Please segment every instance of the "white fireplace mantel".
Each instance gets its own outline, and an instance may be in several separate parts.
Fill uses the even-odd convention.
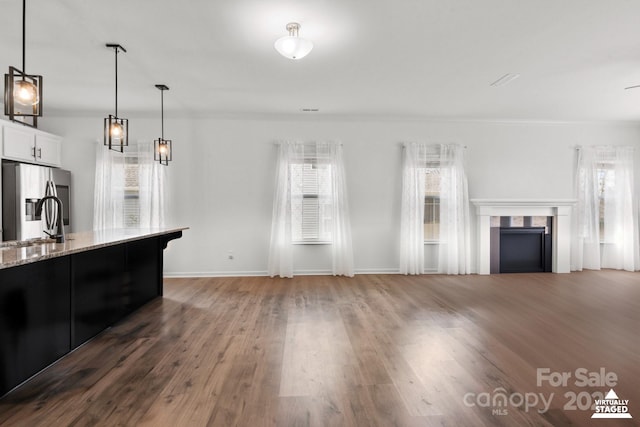
[[[571,199],[472,199],[471,202],[476,208],[477,224],[478,266],[477,270],[478,274],[490,274],[490,261],[491,247],[490,242],[491,216],[553,216],[552,229],[552,271],[556,273],[570,273],[570,250],[571,228],[570,218],[572,206],[577,202]]]

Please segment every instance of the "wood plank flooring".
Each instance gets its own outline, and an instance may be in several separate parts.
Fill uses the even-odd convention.
[[[637,426],[640,419],[640,274],[609,271],[565,274],[524,274],[481,276],[436,276],[363,275],[350,278],[320,276],[289,279],[242,278],[165,279],[165,294],[47,369],[0,400],[0,426],[460,426]],[[628,399],[632,420],[592,420],[592,393],[606,393],[612,387],[621,399]],[[598,372],[602,368],[617,375],[616,386],[576,386],[576,369]],[[566,385],[537,384],[537,368],[572,373]],[[522,399],[552,399],[547,411],[541,401],[527,408]],[[501,405],[498,395],[506,395],[510,400]]]

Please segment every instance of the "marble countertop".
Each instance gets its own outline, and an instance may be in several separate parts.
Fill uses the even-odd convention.
[[[164,235],[188,229],[188,227],[168,227],[166,228],[144,229],[121,229],[81,232],[67,234],[65,243],[57,243],[52,239],[34,239],[26,241],[18,241],[0,242],[0,269],[7,268],[80,252],[142,239]]]

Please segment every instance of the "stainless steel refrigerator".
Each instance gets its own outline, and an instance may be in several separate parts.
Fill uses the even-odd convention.
[[[48,237],[44,232],[54,233],[57,222],[57,207],[52,199],[45,202],[41,216],[35,216],[35,208],[38,201],[46,195],[55,195],[62,201],[63,211],[62,220],[66,234],[71,231],[70,208],[71,172],[62,169],[15,162],[2,161],[2,241],[23,240],[35,238]]]

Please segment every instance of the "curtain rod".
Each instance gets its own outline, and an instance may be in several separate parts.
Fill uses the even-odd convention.
[[[461,148],[467,149],[467,145],[455,144],[446,144],[438,143],[434,143],[432,144],[424,144],[427,145],[459,145],[463,147]],[[403,147],[405,147],[405,146],[410,143],[404,142],[400,142],[399,145]]]
[[[634,146],[630,145],[589,145],[581,146],[579,145],[574,147],[575,150],[579,150],[585,148],[593,148],[604,149],[619,148],[617,147],[623,148],[634,149]]]
[[[328,141],[306,141],[302,142],[292,141],[274,141],[274,145],[278,146],[289,142],[298,143],[304,145],[312,145],[318,143],[318,142],[323,143],[333,143],[337,145],[342,146],[343,144],[342,142]]]
[[[298,143],[305,145],[310,145],[318,143],[316,142],[325,143],[334,143],[341,146],[344,144],[342,142],[328,141],[306,141],[302,142],[292,141],[290,142]],[[274,141],[273,144],[277,146],[282,145],[283,142],[288,142],[290,141]],[[461,145],[459,144],[426,144],[429,145]],[[408,143],[399,143],[400,145],[404,147]],[[467,145],[462,145],[462,148],[467,149]],[[580,147],[575,147],[578,148]]]

